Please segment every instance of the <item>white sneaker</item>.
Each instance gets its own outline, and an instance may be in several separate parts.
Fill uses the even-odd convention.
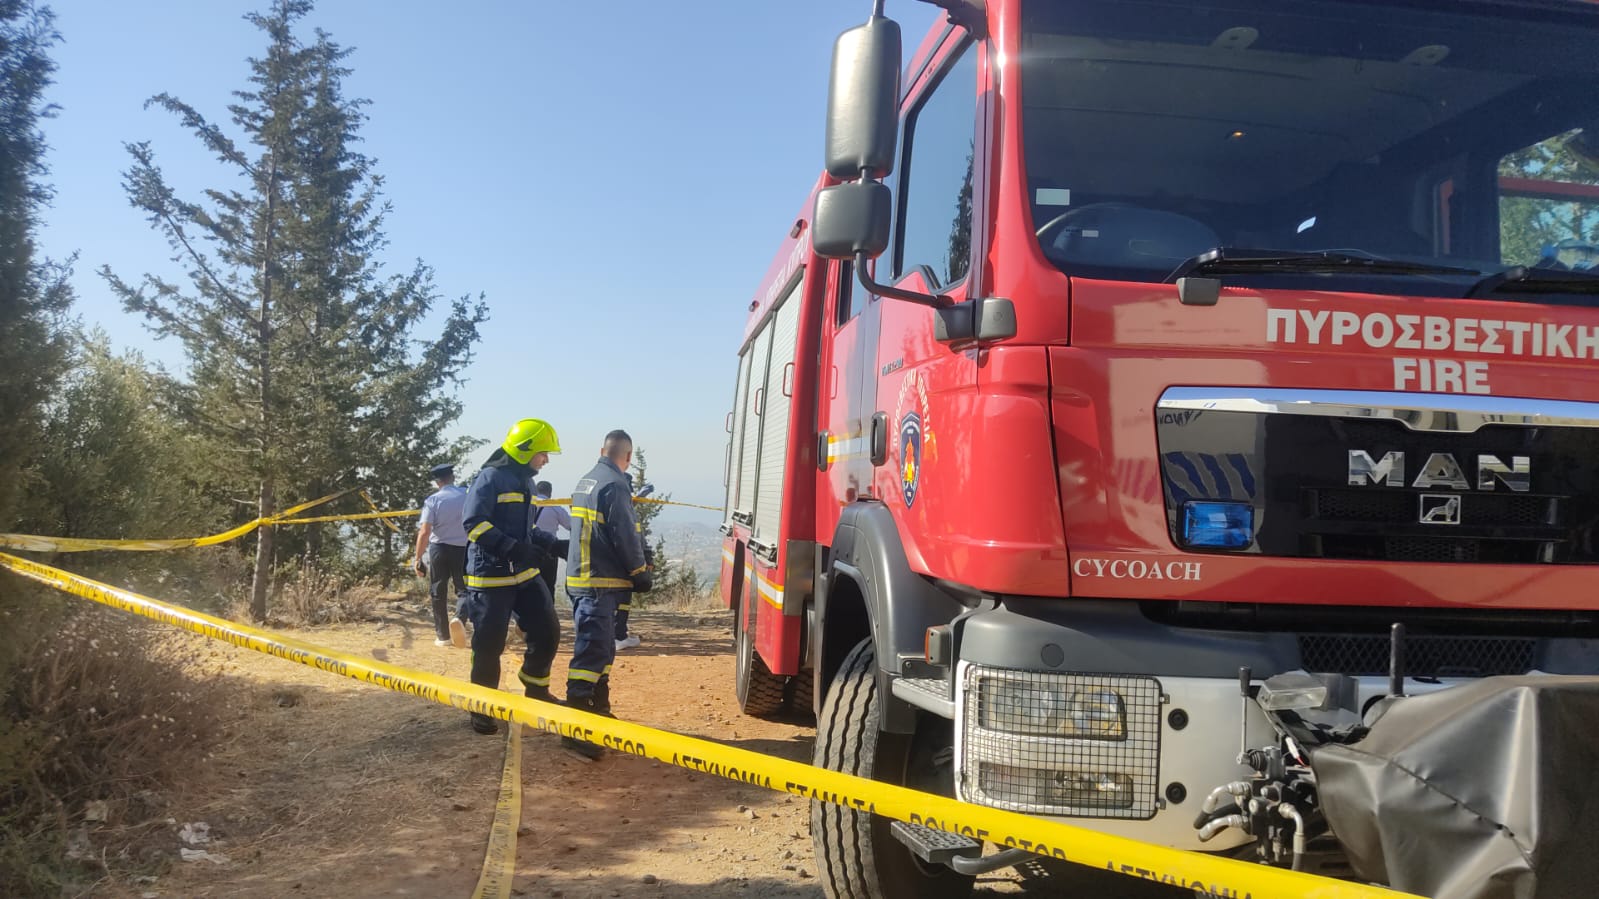
[[[450,640],[449,642],[457,648],[465,648],[467,645],[467,637],[464,623],[458,618],[452,617],[449,622]]]
[[[448,647],[452,646],[452,640],[436,638],[434,642],[435,646],[440,647]]]
[[[635,648],[641,645],[641,638],[635,634],[630,635],[626,638],[616,641],[616,649],[620,651],[626,649]]]

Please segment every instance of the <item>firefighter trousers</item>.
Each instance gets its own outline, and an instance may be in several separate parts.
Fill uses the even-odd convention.
[[[615,657],[615,622],[617,603],[630,597],[630,590],[568,590],[572,604],[575,633],[573,655],[568,671],[567,700],[594,700],[608,711],[609,703],[609,676]]]
[[[559,643],[560,625],[551,596],[541,578],[534,577],[520,585],[470,590],[466,605],[473,625],[471,679],[472,683],[498,690],[501,672],[500,659],[505,647],[510,620],[514,613],[527,638],[523,661],[519,674],[524,690],[547,694],[551,668]]]

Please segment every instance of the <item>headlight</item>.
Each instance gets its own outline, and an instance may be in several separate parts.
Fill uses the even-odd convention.
[[[1072,732],[1064,735],[1098,739],[1123,740],[1126,736],[1126,717],[1125,706],[1122,696],[1113,690],[1102,689],[1075,692],[1070,699],[1068,707]]]
[[[979,771],[979,785],[986,795],[1007,797],[1028,804],[1042,806],[1069,806],[1079,810],[1092,809],[1097,810],[1130,809],[1136,799],[1133,778],[1127,774],[1115,772],[1053,771],[982,762]]]
[[[962,800],[1035,814],[1147,820],[1158,811],[1162,692],[1159,681],[1149,676],[1007,669],[962,662],[957,668],[957,797]]]
[[[1118,741],[1126,739],[1126,707],[1121,693],[1107,688],[1085,689],[1070,692],[1041,689],[1035,683],[1001,676],[984,676],[979,685],[979,714],[982,727],[1008,733]]]

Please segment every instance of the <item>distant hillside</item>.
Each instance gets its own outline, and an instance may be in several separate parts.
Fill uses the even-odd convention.
[[[681,560],[697,572],[705,583],[713,586],[719,577],[722,560],[721,553],[722,536],[716,523],[679,520],[664,522],[657,522],[653,529],[654,535],[664,542],[668,558],[674,560]]]

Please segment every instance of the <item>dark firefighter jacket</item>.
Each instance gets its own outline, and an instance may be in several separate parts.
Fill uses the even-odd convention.
[[[647,566],[643,543],[633,508],[631,480],[612,462],[602,457],[595,466],[573,489],[571,513],[575,530],[569,542],[566,586],[569,590],[634,589],[634,577],[643,573]]]
[[[531,530],[533,476],[537,473],[506,455],[503,450],[496,450],[473,480],[467,494],[463,520],[469,540],[465,577],[466,586],[477,589],[514,586],[530,580],[538,574],[538,567],[516,565],[510,559],[513,548],[518,542],[529,543],[547,551],[555,541],[548,533]]]

